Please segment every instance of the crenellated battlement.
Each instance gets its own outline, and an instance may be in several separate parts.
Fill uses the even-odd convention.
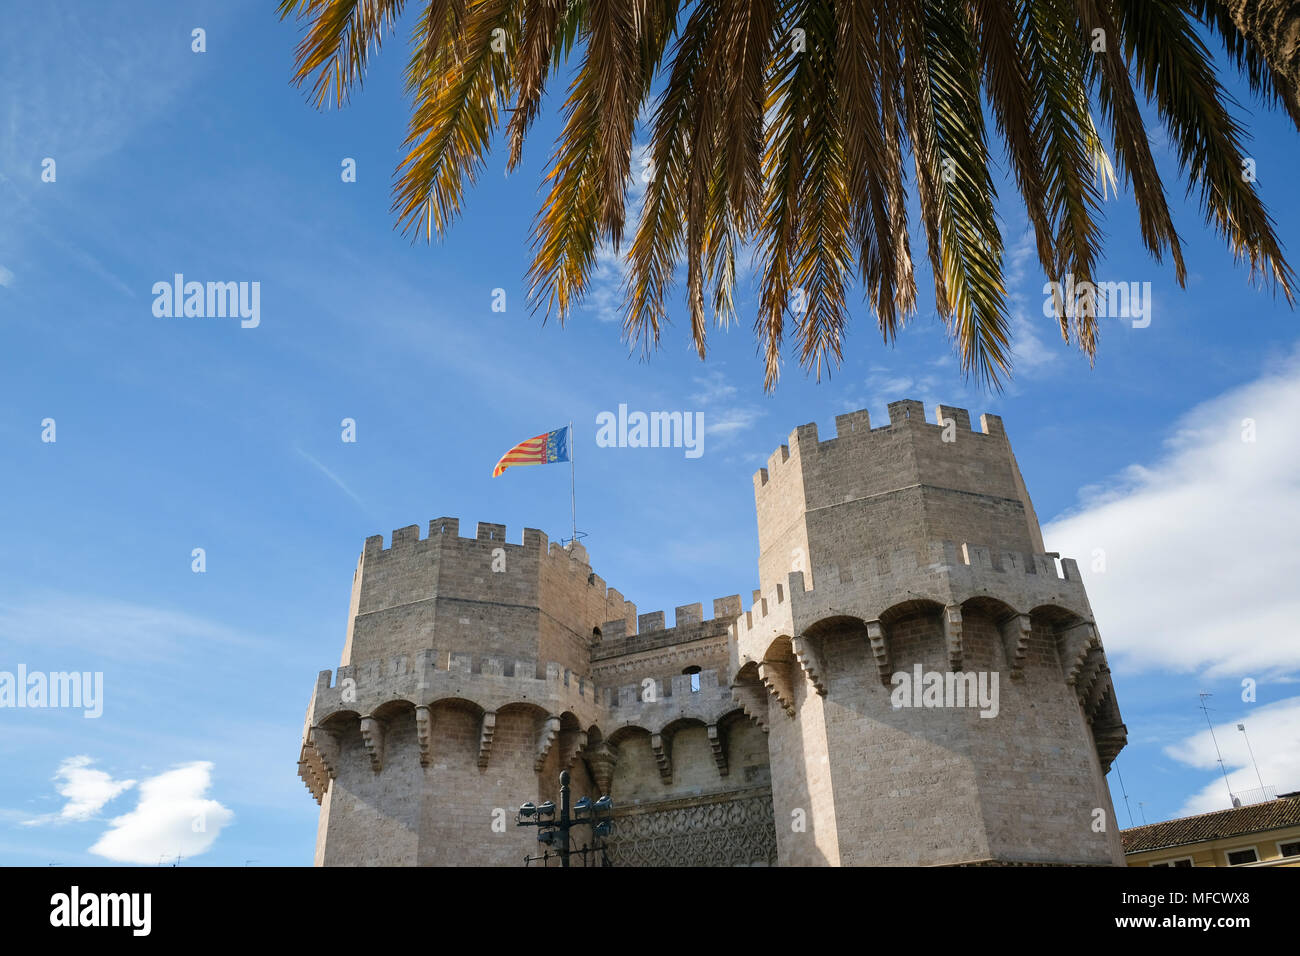
[[[507,541],[507,527],[503,524],[479,521],[474,536],[460,536],[460,518],[440,517],[430,521],[425,536],[421,538],[421,527],[416,524],[393,530],[389,538],[389,546],[384,548],[384,535],[374,535],[366,538],[363,553],[365,557],[386,556],[451,544],[461,545],[482,544],[518,551],[537,552],[563,561],[587,563],[586,551],[580,544],[566,547],[557,542],[548,542],[548,536],[537,528],[524,528],[520,544]]]
[[[596,685],[589,679],[556,662],[505,659],[450,650],[424,649],[413,655],[401,654],[319,672],[308,717],[308,725],[315,725],[335,713],[368,714],[399,700],[418,706],[450,698],[466,700],[490,712],[512,703],[532,703],[558,713],[565,710],[579,711],[594,720],[599,701]]]
[[[762,660],[774,638],[798,636],[821,621],[847,616],[867,623],[887,618],[893,610],[926,603],[939,607],[957,607],[976,598],[1004,605],[1006,616],[1027,615],[1040,608],[1051,608],[1083,621],[1091,621],[1092,615],[1076,561],[1053,554],[996,552],[987,547],[949,541],[931,542],[922,555],[903,548],[871,555],[839,565],[820,566],[815,569],[816,586],[807,587],[804,572],[790,571],[787,580],[765,591],[755,591],[753,605],[736,620],[733,675],[749,662]]]
[[[599,648],[593,652],[593,660],[622,654],[633,653],[653,647],[685,642],[725,631],[741,612],[741,598],[739,593],[713,599],[713,617],[704,619],[702,603],[679,606],[674,609],[674,624],[667,627],[663,610],[607,621],[601,628],[602,640]],[[635,628],[630,630],[627,623],[631,620],[635,620]]]
[[[676,675],[669,680],[649,679],[643,682],[601,689],[602,703],[608,710],[607,727],[634,726],[656,733],[675,721],[692,718],[706,724],[716,724],[721,717],[737,710],[725,674],[713,668],[699,671],[697,685],[686,675]]]
[[[816,423],[803,424],[790,432],[787,442],[778,447],[769,457],[767,466],[754,473],[756,494],[784,471],[792,460],[833,451],[843,451],[848,444],[869,448],[873,442],[880,442],[888,432],[906,428],[929,429],[938,437],[951,425],[956,437],[969,435],[978,439],[1007,439],[1001,416],[986,413],[980,416],[980,430],[972,429],[970,413],[967,409],[940,404],[934,407],[934,421],[927,421],[922,403],[915,400],[903,400],[888,404],[889,424],[872,428],[868,409],[863,409],[835,416],[836,434],[833,438],[821,439]]]
[[[374,535],[365,539],[362,562],[369,559],[401,557],[426,551],[432,548],[456,547],[472,550],[484,547],[483,561],[490,561],[491,552],[502,548],[508,559],[511,554],[538,555],[550,562],[550,567],[574,576],[587,578],[587,585],[599,589],[613,608],[630,608],[632,617],[636,616],[635,605],[625,599],[620,591],[608,586],[601,576],[591,571],[587,550],[579,543],[564,544],[549,541],[546,533],[536,528],[523,528],[521,543],[508,542],[505,524],[478,521],[474,537],[459,535],[460,519],[455,517],[441,517],[429,521],[426,535],[422,538],[420,525],[410,525],[393,531],[389,538],[390,546],[384,547],[384,535]]]
[[[551,541],[542,531],[480,520],[462,537],[460,518],[443,517],[367,538],[356,569],[341,667],[319,672],[304,721],[298,772],[321,807],[318,864],[514,864],[532,848],[526,834],[488,829],[497,808],[558,799],[556,780],[567,770],[575,797],[605,794],[654,823],[643,837],[613,834],[615,865],[764,861],[791,864],[1107,863],[1123,859],[1113,833],[1096,829],[1096,807],[1113,815],[1104,775],[1127,739],[1105,655],[1076,561],[1047,552],[1001,418],[953,406],[905,400],[888,404],[888,423],[874,426],[866,409],[836,416],[833,437],[823,438],[814,422],[796,427],[753,477],[759,546],[757,591],[705,601],[645,612],[594,572],[585,546]],[[928,682],[910,704],[894,701],[899,674]],[[937,673],[957,697],[932,702],[929,679]],[[731,801],[738,793],[753,801],[758,820],[746,822]]]

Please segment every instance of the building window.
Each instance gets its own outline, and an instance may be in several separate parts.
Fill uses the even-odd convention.
[[[1235,866],[1258,862],[1258,856],[1255,846],[1242,849],[1229,851],[1226,854],[1228,865]]]
[[[700,677],[701,667],[693,665],[683,669],[683,675],[690,675],[690,689],[691,693],[696,693],[700,692]]]
[[[1279,852],[1282,857],[1289,857],[1300,856],[1300,840],[1288,842],[1279,843]]]
[[[1150,867],[1193,867],[1193,862],[1191,857],[1150,863]]]

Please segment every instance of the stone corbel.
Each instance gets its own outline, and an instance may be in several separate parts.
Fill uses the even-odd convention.
[[[492,711],[485,711],[481,721],[478,757],[478,765],[480,769],[485,769],[488,765],[495,732],[496,713]]]
[[[882,622],[878,620],[866,622],[867,633],[873,655],[882,684],[890,685],[892,671],[888,646],[887,637]]]
[[[769,710],[769,698],[764,688],[756,683],[740,683],[731,685],[732,699],[739,705],[747,716],[754,720],[763,732],[768,732]]]
[[[714,760],[720,777],[727,777],[729,770],[725,750],[724,741],[717,724],[710,724],[707,728],[707,733]]]
[[[950,605],[945,608],[944,617],[945,632],[950,670],[954,672],[961,672],[963,659],[962,616],[961,606],[957,605]]]
[[[1084,706],[1085,715],[1088,722],[1092,723],[1106,695],[1111,691],[1112,683],[1110,677],[1110,668],[1105,664],[1104,657],[1097,676],[1091,688]]]
[[[794,709],[792,685],[790,678],[790,661],[773,661],[765,660],[759,663],[759,676],[768,693],[772,695],[788,716],[794,717]]]
[[[308,733],[308,747],[320,761],[322,769],[329,779],[337,779],[340,749],[338,739],[334,733],[320,726],[313,726]]]
[[[419,760],[422,767],[428,767],[431,759],[431,715],[429,707],[425,705],[418,705],[415,709],[415,717],[419,755]]]
[[[611,794],[613,773],[619,757],[619,752],[616,746],[602,741],[599,745],[585,752],[584,756],[599,796]]]
[[[1105,664],[1105,656],[1099,645],[1094,644],[1089,649],[1075,685],[1075,689],[1081,704],[1086,704],[1093,689]]]
[[[1020,679],[1023,675],[1023,667],[1032,631],[1032,623],[1029,615],[1016,615],[1004,621],[1001,629],[1007,654],[1010,661],[1010,675],[1012,679]]]
[[[818,695],[825,696],[827,692],[824,682],[825,676],[825,669],[820,650],[820,643],[805,637],[793,637],[791,643],[792,649],[801,667],[814,687]]]
[[[377,773],[382,770],[384,757],[385,729],[383,722],[371,715],[365,715],[360,718],[360,731],[363,744],[368,755],[373,771]]]
[[[1076,686],[1089,651],[1097,639],[1095,628],[1090,622],[1081,622],[1058,632],[1058,646],[1066,683],[1072,686]]]
[[[666,784],[671,784],[672,780],[671,745],[670,740],[657,733],[650,736],[650,745],[656,761],[662,781]]]
[[[298,762],[298,775],[303,781],[318,804],[322,802],[325,789],[328,781],[313,762],[311,758],[314,752],[304,743],[301,756]]]
[[[1109,708],[1103,708],[1103,712],[1098,715],[1091,728],[1096,750],[1103,774],[1108,773],[1114,759],[1127,743],[1126,727],[1118,718],[1117,712]]]
[[[561,723],[559,717],[548,717],[543,722],[539,735],[535,763],[535,772],[541,772],[546,759],[560,730]]]
[[[586,748],[588,736],[584,731],[573,731],[565,734],[566,742],[561,752],[560,769],[565,770],[571,767],[579,752]]]

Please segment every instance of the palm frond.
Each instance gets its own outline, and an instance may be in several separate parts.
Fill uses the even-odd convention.
[[[300,86],[315,73],[311,97],[317,109],[327,106],[331,96],[339,106],[346,105],[353,85],[361,85],[372,47],[377,53],[384,37],[401,13],[405,0],[282,0],[279,9],[281,20],[293,15],[309,21],[309,28],[296,49],[294,82]]]
[[[1161,261],[1167,247],[1174,262],[1176,281],[1185,286],[1186,270],[1179,237],[1173,224],[1162,182],[1151,152],[1148,138],[1131,83],[1129,70],[1120,43],[1107,43],[1105,51],[1100,51],[1091,58],[1090,80],[1095,81],[1103,115],[1109,122],[1117,160],[1126,182],[1132,186],[1144,243],[1157,262]],[[1082,22],[1098,25],[1105,37],[1119,37],[1119,32],[1109,0],[1075,0]]]
[[[1004,0],[973,0],[971,8],[977,34],[980,64],[993,116],[1002,139],[1034,233],[1037,255],[1044,271],[1050,275],[1056,271],[1057,259],[1054,233],[1047,213],[1048,199],[1043,159],[1044,145],[1034,119],[1038,112],[1027,66],[1026,35],[1028,10],[1025,4],[1008,5]]]
[[[837,34],[834,5],[827,3],[814,4],[805,22],[809,43],[800,68],[807,71],[807,95],[795,102],[808,111],[793,117],[804,125],[803,140],[806,146],[805,175],[800,186],[798,202],[801,207],[792,275],[795,289],[804,310],[797,323],[801,364],[820,380],[824,367],[828,372],[842,360],[842,340],[849,321],[844,289],[853,264],[849,238],[852,217],[842,117],[837,88]]]
[[[1126,49],[1148,98],[1153,99],[1168,129],[1181,165],[1189,180],[1188,193],[1198,186],[1206,219],[1226,240],[1235,258],[1249,260],[1251,276],[1282,292],[1289,304],[1294,304],[1293,273],[1283,256],[1271,219],[1244,170],[1242,139],[1245,132],[1228,110],[1229,99],[1213,73],[1210,55],[1185,13],[1173,5],[1130,0],[1118,0]]]
[[[856,262],[865,291],[887,342],[896,334],[900,322],[898,298],[908,302],[907,293],[899,288],[899,280],[910,282],[910,254],[906,247],[906,216],[902,195],[900,141],[895,97],[897,80],[896,37],[889,8],[876,0],[846,0],[837,7],[836,57],[834,87],[838,111],[842,119],[844,161]],[[909,264],[900,274],[900,258]],[[897,229],[902,216],[902,230]]]
[[[1048,279],[1062,283],[1071,274],[1076,286],[1092,282],[1103,238],[1099,223],[1103,198],[1096,171],[1110,168],[1089,107],[1084,65],[1088,49],[1068,0],[1037,0],[1026,5],[1023,38],[1036,113],[1034,119],[1034,135],[1042,143],[1047,201],[1046,212],[1055,241],[1056,261],[1048,272]],[[1090,358],[1095,354],[1096,328],[1092,310],[1065,310],[1058,315],[1063,340],[1071,340],[1070,311],[1074,311],[1074,334],[1080,346]]]
[[[801,202],[807,157],[805,120],[816,106],[809,102],[814,82],[806,51],[796,51],[792,42],[775,45],[765,106],[767,119],[763,165],[765,192],[762,218],[758,230],[763,274],[754,329],[764,355],[766,389],[772,389],[778,381],[786,312],[795,286],[793,272],[803,206]],[[796,25],[805,30],[812,23],[816,0],[803,0],[792,5],[779,32],[787,38]],[[805,33],[805,41],[810,45],[816,41]]]
[[[621,237],[631,157],[632,136],[639,111],[670,38],[678,0],[639,0],[635,5],[592,4],[591,23],[584,59],[573,80],[565,107],[566,121],[552,156],[549,193],[534,225],[534,258],[529,270],[530,290],[536,311],[545,299],[548,316],[554,311],[563,323],[571,304],[582,296],[589,282],[602,232],[616,251]]]
[[[538,0],[527,8],[524,20],[524,32],[514,66],[514,86],[517,92],[516,106],[507,126],[506,134],[509,144],[507,170],[513,170],[520,160],[525,136],[540,111],[545,85],[554,55],[555,48],[563,39],[564,18],[569,5],[567,0]]]
[[[1233,18],[1230,4],[1221,0],[1180,0],[1193,16],[1221,39],[1228,55],[1240,73],[1245,77],[1252,92],[1270,107],[1282,107],[1300,131],[1300,93],[1291,80],[1278,73],[1268,61],[1264,50],[1249,36],[1241,32]],[[1288,14],[1294,19],[1296,12],[1293,4]]]
[[[1002,274],[1002,242],[994,211],[995,189],[990,176],[980,98],[978,55],[965,5],[958,0],[922,3],[912,16],[905,15],[904,35],[909,119],[918,178],[926,180],[930,208],[922,207],[930,237],[932,262],[936,262],[936,300],[956,342],[963,372],[995,388],[1010,368],[1010,333]]]
[[[934,282],[936,309],[946,322],[966,375],[997,388],[1011,369],[1010,332],[985,109],[1033,228],[1038,262],[1052,281],[1096,286],[1105,199],[1119,176],[1132,188],[1142,240],[1155,260],[1170,256],[1177,281],[1185,282],[1186,262],[1140,108],[1139,90],[1163,120],[1190,192],[1237,259],[1294,305],[1293,274],[1252,177],[1244,174],[1245,134],[1198,30],[1218,38],[1254,93],[1300,122],[1292,63],[1227,0],[423,0],[404,77],[413,106],[394,185],[392,210],[402,232],[443,237],[482,169],[509,102],[507,170],[517,168],[553,76],[576,55],[535,223],[529,277],[533,308],[564,318],[587,291],[600,255],[622,245],[638,125],[656,79],[664,81],[649,121],[649,178],[625,262],[623,335],[646,352],[658,346],[681,262],[693,345],[703,359],[709,323],[728,324],[736,317],[737,256],[756,248],[761,272],[754,325],[769,390],[779,381],[785,339],[793,334],[802,366],[819,377],[840,362],[849,318],[846,287],[857,281],[887,343],[916,310],[916,282],[909,226],[913,188]],[[346,100],[406,6],[405,0],[277,0],[279,15],[304,23],[293,76],[319,107]],[[1083,302],[1059,314],[1061,335],[1096,361],[1096,314]],[[1106,49],[1091,49],[1098,27]]]
[[[409,233],[423,225],[427,240],[436,231],[440,238],[460,210],[465,180],[474,183],[482,169],[501,111],[511,95],[511,75],[508,67],[522,31],[518,0],[483,0],[469,8],[461,21],[450,24],[459,28],[447,51],[447,61],[441,69],[429,70],[430,51],[442,49],[431,45],[434,33],[446,27],[449,21],[425,17],[413,39],[413,50],[406,73],[407,87],[414,94],[415,106],[403,146],[408,151],[400,163],[392,208],[403,233]]]
[[[654,111],[650,146],[651,170],[638,227],[627,257],[629,269],[625,291],[624,334],[645,352],[657,346],[667,314],[666,298],[678,257],[682,254],[687,214],[685,197],[691,156],[690,143],[696,117],[696,101],[702,86],[701,78],[707,67],[707,50],[718,20],[721,5],[715,0],[701,0],[695,6],[672,50],[672,68]]]

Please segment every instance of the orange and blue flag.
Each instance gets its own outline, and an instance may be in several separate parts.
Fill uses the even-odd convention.
[[[571,425],[530,438],[518,444],[505,453],[497,463],[492,473],[493,477],[499,476],[509,467],[517,465],[528,465],[570,461],[569,434]]]

